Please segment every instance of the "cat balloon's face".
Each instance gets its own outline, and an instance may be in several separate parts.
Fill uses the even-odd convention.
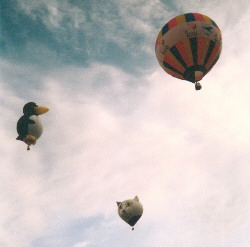
[[[121,218],[131,226],[134,226],[138,220],[139,220],[142,215],[143,211],[143,207],[141,203],[140,204],[139,199],[136,195],[134,199],[132,199],[126,200],[122,202],[117,202],[118,209],[118,213]]]

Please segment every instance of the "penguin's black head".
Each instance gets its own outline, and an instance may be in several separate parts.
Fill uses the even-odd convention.
[[[35,115],[37,116],[45,113],[50,110],[47,107],[39,106],[35,103],[34,102],[30,102],[26,104],[25,104],[23,108],[23,111],[24,115],[29,116]]]
[[[37,115],[38,117],[37,111],[36,113],[35,107],[39,107],[38,106],[37,104],[33,102],[28,102],[30,103],[25,104],[23,108],[23,111],[24,115],[30,116],[33,115]]]

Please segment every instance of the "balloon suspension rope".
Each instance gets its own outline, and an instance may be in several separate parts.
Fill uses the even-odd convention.
[[[30,146],[28,144],[27,148],[28,152],[30,150]]]
[[[132,230],[134,230],[134,227],[132,227]]]

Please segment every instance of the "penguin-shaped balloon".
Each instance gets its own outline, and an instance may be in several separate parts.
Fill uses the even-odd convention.
[[[39,115],[46,113],[49,109],[46,107],[39,106],[35,103],[34,102],[30,102],[26,104],[25,104],[23,108],[23,111],[24,115],[18,120],[17,125],[17,127],[18,137],[15,139],[23,141],[28,145],[27,150],[30,150],[30,145],[35,145],[36,141],[41,135],[43,131],[43,128],[42,123],[38,116]]]
[[[133,199],[126,200],[122,202],[117,202],[118,209],[118,213],[121,218],[127,223],[131,226],[132,226],[132,230],[134,230],[134,226],[143,214],[143,207],[141,203],[140,204],[139,199],[136,195]]]

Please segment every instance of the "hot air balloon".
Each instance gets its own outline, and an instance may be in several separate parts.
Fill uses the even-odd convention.
[[[187,13],[175,17],[165,24],[159,33],[156,41],[155,48],[156,56],[161,67],[169,74],[177,78],[195,83],[196,90],[202,89],[199,82],[212,68],[218,60],[221,53],[222,45],[222,38],[220,30],[214,21],[207,16],[197,13]]]
[[[41,135],[43,131],[43,128],[42,123],[39,117],[37,116],[46,113],[49,109],[46,107],[38,106],[36,103],[32,102],[28,102],[30,103],[25,104],[23,108],[23,112],[24,114],[18,121],[17,123],[17,127],[18,137],[15,139],[23,141],[28,145],[27,150],[30,150],[30,145],[35,145],[36,141]]]
[[[134,226],[140,218],[142,215],[143,211],[143,207],[141,203],[140,204],[139,199],[136,195],[133,199],[126,200],[122,202],[117,202],[118,209],[118,213],[121,218],[127,223],[131,226],[132,226],[132,230],[134,230]]]

